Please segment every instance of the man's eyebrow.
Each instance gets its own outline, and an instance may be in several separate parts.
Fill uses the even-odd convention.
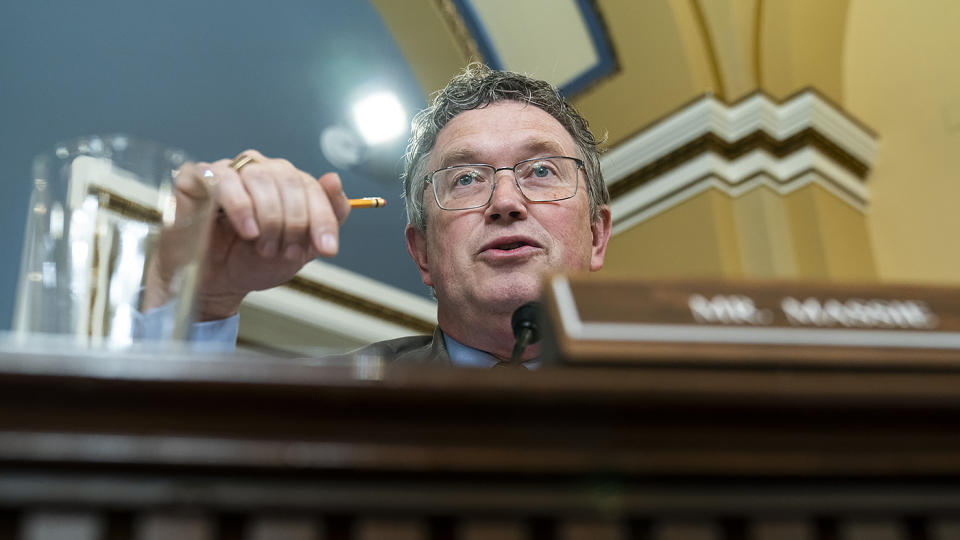
[[[556,142],[548,140],[534,140],[523,145],[526,154],[529,154],[529,157],[537,157],[536,154],[557,155],[564,155],[564,151],[561,145]]]
[[[536,157],[539,155],[564,155],[564,150],[560,144],[549,140],[533,140],[520,145],[523,151],[524,159]],[[464,164],[471,164],[482,163],[482,160],[478,157],[479,153],[469,148],[453,149],[446,153],[439,164],[439,168],[443,168],[455,165]]]
[[[444,154],[438,168],[445,168],[453,165],[473,163],[477,163],[477,154],[475,151],[468,149],[456,149]]]

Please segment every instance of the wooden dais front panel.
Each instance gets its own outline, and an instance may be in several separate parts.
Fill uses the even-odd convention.
[[[341,363],[241,357],[62,356],[8,352],[0,355],[0,539],[62,540],[111,539],[711,539],[950,539],[960,532],[960,372],[945,364],[847,365],[719,365],[691,362],[640,364],[631,369],[545,367],[538,372],[395,366],[369,359]]]

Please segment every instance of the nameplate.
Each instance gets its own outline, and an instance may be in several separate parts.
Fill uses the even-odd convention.
[[[833,285],[780,282],[652,281],[556,276],[548,282],[545,299],[553,331],[555,352],[566,362],[622,362],[658,360],[752,362],[852,362],[860,364],[948,365],[960,366],[960,289],[916,286]]]

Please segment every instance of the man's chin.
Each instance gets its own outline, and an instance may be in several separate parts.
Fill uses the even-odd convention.
[[[512,311],[515,308],[528,302],[535,301],[540,298],[541,290],[541,285],[539,281],[533,280],[529,280],[521,283],[504,284],[485,292],[482,296],[483,300],[490,305],[501,307],[505,307]]]

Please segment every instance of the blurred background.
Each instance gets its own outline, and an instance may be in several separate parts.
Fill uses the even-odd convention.
[[[607,143],[603,166],[612,195],[615,227],[605,273],[631,276],[958,284],[960,203],[960,72],[958,65],[960,4],[951,0],[502,0],[286,0],[268,5],[253,1],[71,2],[15,0],[4,5],[0,22],[0,147],[4,265],[0,265],[0,329],[10,326],[31,179],[30,159],[59,141],[86,134],[122,132],[180,147],[202,161],[231,157],[249,147],[288,160],[314,175],[338,170],[351,197],[381,195],[390,201],[384,210],[355,212],[344,228],[341,254],[334,260],[312,264],[289,286],[251,296],[241,316],[241,342],[252,347],[299,353],[352,346],[396,335],[431,331],[433,304],[405,250],[398,170],[407,132],[388,125],[363,126],[363,102],[368,116],[405,125],[445,81],[473,59],[549,80],[562,88]]]

